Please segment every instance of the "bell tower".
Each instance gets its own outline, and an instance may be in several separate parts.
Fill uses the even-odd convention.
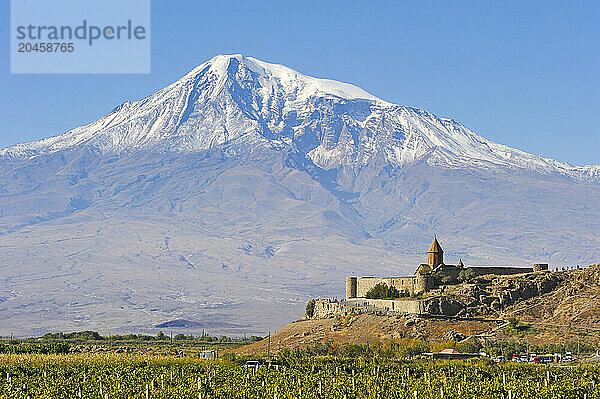
[[[433,268],[437,267],[438,265],[443,264],[443,251],[438,241],[436,236],[433,242],[429,248],[427,252],[427,261],[429,265]]]

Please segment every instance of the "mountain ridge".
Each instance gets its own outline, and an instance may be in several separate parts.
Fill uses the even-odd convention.
[[[491,142],[452,119],[438,117],[424,110],[390,103],[380,99],[355,86],[331,80],[309,77],[282,65],[272,64],[238,54],[217,56],[193,69],[177,81],[139,101],[123,103],[96,121],[60,135],[34,142],[19,144],[0,150],[0,156],[7,158],[28,157],[55,152],[82,145],[91,147],[103,153],[154,149],[189,152],[218,148],[232,148],[236,150],[252,146],[268,148],[287,147],[309,158],[320,168],[330,169],[342,166],[360,167],[369,163],[375,154],[382,153],[390,164],[399,168],[425,158],[433,164],[453,168],[472,167],[475,162],[484,168],[519,168],[541,173],[557,173],[577,180],[600,181],[600,165],[574,166]]]

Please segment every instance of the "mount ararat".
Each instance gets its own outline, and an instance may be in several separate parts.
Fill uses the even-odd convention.
[[[219,55],[192,70],[180,80],[140,101],[123,103],[98,120],[55,137],[0,150],[0,330],[0,334],[35,335],[51,331],[156,332],[155,325],[177,319],[182,331],[237,334],[265,332],[280,327],[301,315],[308,297],[342,295],[346,275],[396,275],[414,272],[435,233],[441,241],[449,264],[461,258],[466,265],[525,265],[538,261],[556,267],[597,262],[600,222],[600,166],[573,166],[490,142],[452,119],[440,118],[420,109],[388,103],[350,84],[305,76],[289,68],[238,55]]]

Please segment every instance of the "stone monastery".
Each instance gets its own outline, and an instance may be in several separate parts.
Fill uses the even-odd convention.
[[[383,283],[396,288],[401,295],[410,296],[426,293],[440,287],[446,281],[457,280],[461,272],[468,269],[471,276],[490,275],[507,275],[527,273],[548,270],[548,264],[535,263],[531,268],[527,267],[466,267],[460,259],[457,265],[444,264],[443,256],[444,252],[436,237],[427,251],[427,263],[420,264],[412,276],[400,277],[346,277],[346,300],[357,298],[365,298],[368,291],[378,284]]]

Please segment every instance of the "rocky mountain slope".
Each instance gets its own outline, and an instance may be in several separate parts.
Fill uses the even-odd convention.
[[[42,334],[51,330],[156,331],[155,326],[171,320],[189,320],[187,332],[264,333],[297,317],[309,297],[343,296],[346,274],[399,275],[414,272],[435,232],[442,239],[449,264],[461,257],[467,265],[525,265],[539,260],[557,266],[594,263],[599,240],[600,188],[598,166],[572,166],[490,142],[452,119],[440,118],[420,109],[387,103],[350,84],[309,77],[282,66],[238,55],[214,57],[171,85],[139,101],[123,103],[98,121],[38,142],[19,144],[0,151],[0,264],[0,333]]]

